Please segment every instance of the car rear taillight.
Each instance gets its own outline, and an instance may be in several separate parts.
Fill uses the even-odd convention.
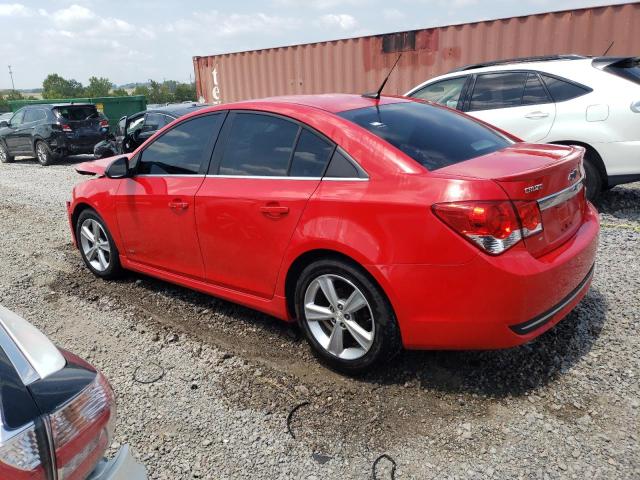
[[[536,202],[516,202],[515,204],[507,200],[502,201],[468,201],[437,204],[433,206],[434,214],[458,233],[485,251],[494,255],[501,254],[524,238],[542,231],[542,220],[540,211]]]
[[[105,119],[100,121],[100,127],[108,128],[109,126],[109,121]]]
[[[69,133],[73,132],[73,131],[70,125],[66,124],[63,124],[61,125],[62,131]]]
[[[9,439],[4,441],[0,438],[0,479],[25,480],[39,480],[48,478],[42,463],[36,430],[36,426],[32,424],[18,433],[12,435]]]
[[[114,396],[110,386],[104,377],[98,373],[95,380],[75,397],[49,416],[52,437],[55,450],[55,457],[59,480],[78,480],[86,478],[100,460],[111,441],[116,417]]]

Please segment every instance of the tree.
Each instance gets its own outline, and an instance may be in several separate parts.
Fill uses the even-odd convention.
[[[118,88],[113,90],[112,89],[111,96],[118,97],[128,96],[128,92],[124,89],[122,88]]]
[[[133,95],[142,95],[146,97],[148,99],[150,95],[150,91],[148,87],[145,85],[139,85],[137,86],[136,86],[133,92]]]
[[[178,83],[176,87],[174,93],[175,101],[177,102],[192,101],[196,101],[196,93],[195,84]]]
[[[53,74],[49,74],[43,82],[43,90],[42,95],[44,99],[64,98],[68,98],[81,96],[83,93],[83,87],[81,83],[73,79],[68,80],[55,73]]]
[[[113,85],[109,79],[102,77],[98,78],[98,77],[93,76],[89,78],[89,85],[85,89],[85,96],[90,97],[104,97],[109,96],[109,93]]]

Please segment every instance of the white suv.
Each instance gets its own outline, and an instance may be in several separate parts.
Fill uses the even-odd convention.
[[[594,200],[602,190],[616,185],[640,180],[640,58],[622,57],[584,57],[576,55],[558,55],[558,56],[515,59],[468,66],[430,80],[412,89],[406,95],[442,104],[462,111],[491,124],[529,142],[546,143],[576,144],[586,147],[585,161],[587,196]]]

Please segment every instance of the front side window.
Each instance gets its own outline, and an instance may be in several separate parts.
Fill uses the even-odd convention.
[[[560,79],[549,75],[541,74],[542,78],[555,102],[560,102],[572,99],[586,94],[590,92],[590,90],[569,81]]]
[[[144,149],[138,162],[138,174],[162,175],[199,174],[202,163],[208,158],[209,148],[214,137],[217,139],[224,117],[221,113],[194,118],[180,124],[163,134]]]
[[[520,106],[528,74],[525,72],[510,72],[506,73],[501,73],[481,74],[477,76],[471,99],[469,110],[474,111]]]
[[[411,94],[410,96],[421,99],[444,105],[450,108],[456,108],[457,106],[467,78],[466,76],[445,80],[428,85],[418,91]]]
[[[497,132],[463,115],[435,106],[418,102],[402,102],[358,109],[342,112],[338,115],[366,129],[389,143],[431,171],[496,151],[511,145],[511,141]]]
[[[229,137],[222,156],[219,169],[219,175],[258,176],[286,176],[299,128],[297,124],[281,118],[269,115],[246,113],[238,113],[233,116]]]
[[[10,121],[11,126],[20,126],[23,122],[24,117],[25,113],[25,110],[20,110],[14,114]]]

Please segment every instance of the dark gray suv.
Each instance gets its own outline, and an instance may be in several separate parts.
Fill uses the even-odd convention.
[[[8,122],[0,121],[0,162],[5,163],[12,162],[17,155],[34,156],[43,165],[48,165],[57,159],[74,154],[92,154],[94,146],[107,136],[109,123],[105,116],[98,111],[95,105],[89,104],[62,104],[42,105],[38,104],[26,106],[17,111]]]

